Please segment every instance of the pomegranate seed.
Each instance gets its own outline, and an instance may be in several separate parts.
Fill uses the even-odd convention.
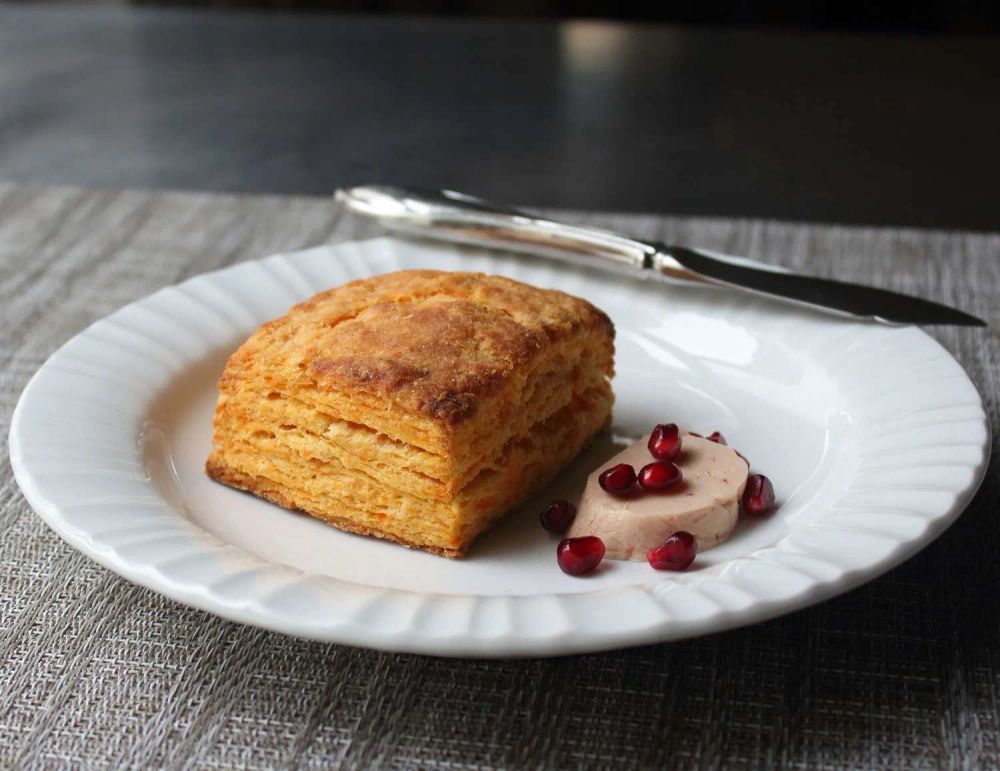
[[[722,445],[727,445],[725,438],[719,431],[715,431],[707,437],[708,440]]]
[[[675,464],[668,461],[656,461],[641,468],[638,477],[639,484],[646,490],[657,491],[670,487],[680,482],[683,476],[681,471]]]
[[[674,460],[681,451],[682,439],[679,428],[676,424],[659,424],[654,427],[647,445],[652,456],[659,460]]]
[[[556,500],[549,504],[540,516],[542,527],[546,530],[552,533],[562,533],[566,531],[575,517],[576,513],[576,508],[569,502],[565,500]]]
[[[697,545],[694,536],[684,531],[680,531],[668,537],[660,546],[650,550],[647,554],[647,560],[654,569],[663,570],[683,571],[689,567],[695,559],[697,551]]]
[[[763,515],[771,511],[775,505],[775,492],[771,482],[765,475],[757,474],[749,476],[742,498],[742,506],[745,513],[755,516]]]
[[[635,487],[637,479],[635,471],[631,465],[622,463],[614,466],[601,473],[598,478],[601,488],[612,494],[619,495],[626,495]]]
[[[602,560],[605,554],[605,546],[602,540],[596,536],[582,536],[584,537],[562,539],[557,548],[557,562],[564,573],[574,576],[586,574],[596,568]]]

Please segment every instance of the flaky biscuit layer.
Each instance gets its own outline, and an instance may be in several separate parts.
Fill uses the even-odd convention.
[[[275,439],[259,438],[230,442],[212,452],[207,467],[210,477],[292,508],[300,509],[331,522],[354,521],[360,529],[351,530],[454,556],[461,556],[478,534],[558,472],[607,424],[607,405],[594,405],[594,409],[582,410],[567,407],[534,426],[532,430],[509,441],[502,455],[483,468],[456,495],[444,498],[404,493],[392,476],[373,476],[349,467],[336,458],[319,459],[310,442],[292,444]]]

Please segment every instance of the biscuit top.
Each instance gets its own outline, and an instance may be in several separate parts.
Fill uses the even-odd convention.
[[[264,325],[232,356],[222,383],[249,369],[262,372],[266,381],[313,382],[322,390],[372,392],[408,409],[447,424],[457,424],[475,413],[481,400],[495,392],[515,373],[523,371],[548,345],[574,334],[597,332],[611,341],[614,326],[605,314],[586,301],[558,291],[537,288],[500,276],[427,270],[409,270],[358,280],[320,293],[292,308],[285,316]]]

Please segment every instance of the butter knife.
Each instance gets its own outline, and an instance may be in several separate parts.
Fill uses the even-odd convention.
[[[431,191],[393,186],[370,185],[337,190],[336,199],[352,212],[377,219],[386,228],[411,235],[532,253],[643,277],[672,279],[720,285],[868,320],[899,324],[987,326],[983,320],[939,303],[878,288],[791,273],[741,260],[724,259],[705,251],[689,247],[646,242],[601,229],[564,224],[448,190]]]

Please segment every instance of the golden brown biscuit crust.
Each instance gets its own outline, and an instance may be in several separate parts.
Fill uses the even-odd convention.
[[[211,478],[290,508],[301,509],[344,530],[384,538],[451,557],[461,556],[477,535],[565,465],[609,420],[613,400],[609,380],[613,373],[613,328],[607,316],[582,299],[493,276],[421,270],[380,275],[322,292],[257,330],[230,359],[222,378],[214,422],[213,451],[205,468]]]
[[[503,277],[427,270],[410,270],[359,280],[321,293],[291,309],[287,315],[263,326],[235,354],[225,377],[238,375],[240,361],[268,361],[285,375],[296,370],[322,390],[337,391],[358,389],[389,400],[398,406],[450,427],[474,415],[482,402],[551,343],[588,330],[602,329],[610,340],[614,331],[609,317],[590,303],[559,291],[536,288]]]

